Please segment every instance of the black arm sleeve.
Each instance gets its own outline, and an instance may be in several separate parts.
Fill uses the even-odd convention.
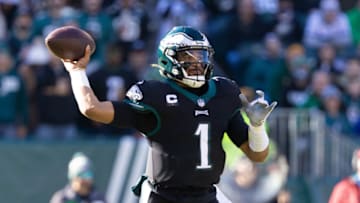
[[[121,127],[132,128],[136,129],[145,134],[146,134],[150,132],[155,129],[157,124],[157,120],[153,112],[151,111],[140,111],[132,106],[132,105],[126,102],[122,101],[123,102],[112,102],[114,109],[114,118],[110,125],[117,127]]]
[[[228,126],[227,133],[232,142],[239,147],[245,142],[248,140],[248,127],[243,118],[239,110],[231,119]]]

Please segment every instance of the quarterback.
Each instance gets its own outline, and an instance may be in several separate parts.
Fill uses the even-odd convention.
[[[268,153],[269,139],[263,124],[276,105],[274,101],[270,106],[265,99],[263,91],[257,91],[258,98],[250,102],[243,95],[234,81],[223,77],[212,77],[213,69],[212,57],[215,52],[204,34],[194,28],[185,26],[176,26],[161,40],[158,49],[158,62],[156,66],[164,77],[165,81],[141,81],[134,85],[127,91],[125,99],[121,102],[99,101],[90,86],[85,71],[91,55],[89,46],[85,52],[85,56],[77,61],[70,61],[62,60],[71,77],[72,89],[81,113],[90,119],[95,121],[120,127],[132,127],[143,133],[148,140],[150,149],[145,177],[143,181],[140,202],[155,203],[216,203],[229,202],[216,187],[224,167],[225,155],[221,142],[225,131],[234,143],[253,161],[260,162],[264,160]],[[245,124],[240,111],[245,112],[250,121],[249,125]]]

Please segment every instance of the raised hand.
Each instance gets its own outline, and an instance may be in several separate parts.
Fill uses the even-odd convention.
[[[270,104],[272,105],[269,105],[267,101],[264,98],[264,92],[260,90],[256,90],[256,95],[257,93],[258,98],[250,102],[247,99],[245,95],[241,94],[240,93],[239,97],[242,103],[242,109],[246,114],[248,117],[250,121],[251,125],[255,127],[260,126],[264,123],[277,104],[276,100]]]
[[[90,60],[91,53],[91,49],[89,45],[87,45],[84,56],[80,59],[76,61],[72,61],[67,59],[61,59],[67,71],[69,71],[81,69],[85,69],[88,64]]]

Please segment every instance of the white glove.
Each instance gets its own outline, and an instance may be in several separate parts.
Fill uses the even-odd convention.
[[[274,102],[270,105],[268,103],[264,98],[264,92],[260,90],[256,90],[256,94],[258,95],[258,98],[249,103],[245,95],[241,94],[240,93],[239,97],[242,103],[242,109],[246,114],[248,117],[252,126],[257,127],[262,125],[278,103],[276,101]]]

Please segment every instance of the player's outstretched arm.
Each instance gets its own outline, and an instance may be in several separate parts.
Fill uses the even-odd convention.
[[[77,61],[62,60],[63,63],[67,71],[69,72],[71,80],[72,89],[80,111],[82,114],[92,120],[103,123],[109,123],[113,120],[114,114],[114,107],[110,101],[100,102],[94,93],[90,86],[85,70],[89,62],[91,53],[90,46],[87,46],[86,48],[84,57],[83,57]]]
[[[265,129],[265,124],[264,124],[266,120],[277,104],[277,102],[273,102],[270,106],[264,98],[264,92],[257,90],[256,93],[258,98],[251,102],[248,101],[244,94],[240,94],[239,96],[242,103],[242,109],[246,114],[250,121],[249,129],[248,142],[244,145],[241,146],[241,148],[250,159],[254,161],[264,161],[268,153],[269,139],[267,133]]]

